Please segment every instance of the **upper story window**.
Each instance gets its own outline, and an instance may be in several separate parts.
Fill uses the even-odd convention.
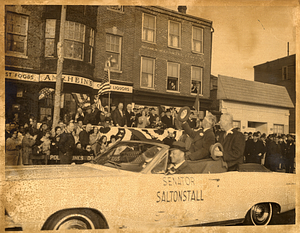
[[[198,90],[198,86],[199,88],[199,94],[202,94],[202,78],[203,68],[201,67],[192,66],[191,75],[191,93],[193,94],[197,94]]]
[[[55,55],[55,50],[56,52],[55,45],[55,39],[56,23],[56,19],[46,19],[45,39],[45,57],[54,57]]]
[[[16,55],[21,55],[26,56],[27,54],[27,45],[28,23],[28,16],[10,12],[6,12],[6,44],[5,48],[7,54]]]
[[[112,60],[113,58],[115,62],[112,62],[111,65],[111,69],[120,71],[121,69],[121,47],[122,37],[120,36],[110,34],[106,34],[106,49],[107,57],[108,57],[112,56]]]
[[[175,48],[180,48],[181,44],[181,24],[177,22],[171,21],[169,21],[168,39],[168,46]]]
[[[282,80],[286,80],[289,79],[288,76],[288,66],[283,66],[282,69]]]
[[[83,61],[84,53],[85,33],[85,25],[78,23],[70,21],[66,21],[65,24],[65,30],[64,51],[64,57],[67,58],[72,59],[79,60]]]
[[[123,12],[124,10],[124,9],[122,5],[112,5],[107,7],[109,8],[108,9],[116,11]]]
[[[94,45],[94,36],[95,32],[91,27],[89,37],[89,52],[88,50],[89,54],[89,63],[92,63],[93,61]]]
[[[151,15],[145,14],[143,12],[143,24],[142,35],[142,39],[143,41],[155,43],[156,37],[156,17]]]
[[[141,59],[141,79],[140,83],[141,87],[148,88],[154,88],[154,82],[155,64],[155,59],[143,57]]]
[[[192,51],[195,52],[199,53],[203,53],[203,30],[202,28],[194,27],[193,26],[192,37]]]
[[[167,71],[167,90],[172,91],[179,91],[179,80],[180,68],[180,64],[171,62],[168,62]]]

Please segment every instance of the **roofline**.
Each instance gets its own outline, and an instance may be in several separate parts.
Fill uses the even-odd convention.
[[[268,61],[264,63],[259,64],[252,67],[257,67],[263,65],[277,61],[282,60],[289,57],[296,56],[296,54],[291,54],[293,55],[286,56],[279,58],[278,58],[274,60]]]
[[[180,17],[181,18],[187,18],[187,20],[191,20],[191,19],[199,21],[199,20],[203,22],[201,23],[205,23],[205,25],[211,27],[212,29],[212,25],[213,21],[205,19],[195,16],[188,14],[183,13],[173,10],[164,7],[158,6],[135,6],[138,7],[153,10],[160,13],[164,13],[162,11],[170,13]]]
[[[295,107],[296,106],[290,107],[286,106],[282,106],[267,104],[265,104],[253,102],[248,101],[250,102],[243,101],[232,99],[224,98],[226,99],[219,99],[217,100],[222,100],[224,101],[229,100],[227,101],[232,101],[240,103],[243,103],[255,105],[266,106],[271,107],[275,107],[288,110],[290,109],[294,109]]]

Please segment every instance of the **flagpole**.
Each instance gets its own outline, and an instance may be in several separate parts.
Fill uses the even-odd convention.
[[[108,111],[110,114],[110,97],[111,93],[109,90],[108,95]],[[108,74],[108,80],[110,86],[110,65],[111,67],[110,59],[109,59]]]

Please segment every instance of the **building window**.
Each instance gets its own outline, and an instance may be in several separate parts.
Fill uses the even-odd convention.
[[[169,24],[168,45],[171,47],[176,48],[180,48],[181,42],[181,24],[176,22],[170,21],[169,20]]]
[[[179,91],[179,80],[180,68],[180,64],[171,62],[168,62],[167,71],[167,90],[172,91]]]
[[[27,52],[27,43],[28,21],[28,16],[26,16],[10,12],[6,12],[6,53],[11,54],[19,55],[23,55],[26,56]]]
[[[85,25],[78,23],[70,21],[66,21],[65,24],[65,31],[64,50],[64,54],[65,58],[73,59],[82,61],[84,56],[84,52],[85,34]]]
[[[55,55],[55,39],[56,23],[56,19],[46,19],[45,39],[45,57],[54,57]]]
[[[203,29],[201,28],[193,27],[192,36],[192,51],[195,52],[199,53],[203,53]]]
[[[94,45],[94,31],[91,27],[89,37],[89,52],[88,50],[89,54],[89,63],[92,63],[93,61]]]
[[[116,11],[123,12],[124,10],[124,9],[122,5],[112,5],[107,7],[109,8],[108,9]]]
[[[283,68],[282,66],[282,79],[285,80],[289,79],[288,76],[288,66],[284,66]]]
[[[278,124],[274,124],[273,127],[273,133],[282,134],[284,133],[284,125]]]
[[[154,88],[154,75],[155,65],[155,61],[154,59],[142,57],[141,62],[141,68],[142,66],[141,73],[141,87],[146,88]]]
[[[151,42],[153,43],[155,42],[156,32],[156,17],[151,15],[143,14],[143,23],[142,36],[142,40],[147,42]]]
[[[121,44],[122,38],[123,37],[110,34],[106,34],[106,45],[107,57],[110,57],[111,55],[115,62],[112,62],[111,65],[111,70],[115,70],[120,71],[121,69]]]
[[[193,94],[197,94],[198,90],[198,85],[199,87],[199,94],[202,94],[202,78],[203,68],[201,67],[192,66],[191,77],[191,93]]]
[[[234,119],[233,124],[233,128],[236,128],[240,130],[241,128],[241,122],[239,121],[235,121]]]

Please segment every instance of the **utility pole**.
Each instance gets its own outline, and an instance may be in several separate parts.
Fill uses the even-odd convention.
[[[61,97],[61,93],[63,82],[62,75],[64,56],[64,34],[65,30],[64,29],[65,25],[66,13],[66,6],[62,4],[61,13],[60,28],[59,41],[57,45],[57,54],[58,58],[57,65],[57,73],[56,78],[55,97],[54,107],[53,120],[53,124],[52,128],[54,129],[58,124],[60,117]]]

